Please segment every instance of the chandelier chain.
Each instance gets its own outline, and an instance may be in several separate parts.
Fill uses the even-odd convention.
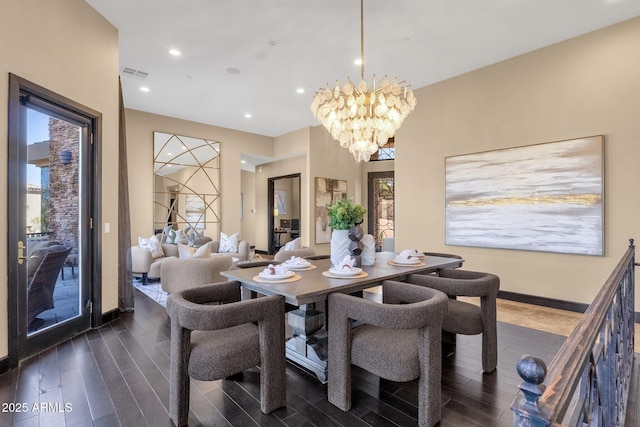
[[[417,102],[409,85],[404,81],[398,83],[395,79],[388,81],[386,75],[377,83],[374,78],[369,86],[365,81],[364,70],[364,0],[360,0],[361,72],[361,82],[356,85],[348,77],[344,85],[337,81],[334,88],[322,88],[316,92],[311,108],[314,115],[340,144],[343,148],[347,148],[357,161],[369,161],[371,156],[393,136],[407,115],[414,109]]]

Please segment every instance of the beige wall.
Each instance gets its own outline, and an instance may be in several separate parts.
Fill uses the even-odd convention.
[[[102,308],[104,312],[117,308],[117,264],[118,208],[117,185],[107,185],[118,181],[118,41],[117,31],[83,0],[4,0],[0,17],[0,38],[3,42],[2,60],[0,60],[0,120],[0,188],[7,189],[7,127],[8,73],[13,73],[45,88],[102,113],[102,196],[102,220],[111,224],[110,233],[104,234],[101,251],[102,269]],[[0,312],[0,358],[8,355],[8,337],[7,310],[3,308]],[[7,303],[7,263],[1,263],[0,268],[0,302]],[[6,198],[1,198],[0,203],[0,234],[6,237],[8,228]],[[0,245],[0,259],[7,259],[6,245]]]
[[[366,206],[366,201],[363,197],[363,188],[366,188],[366,178],[363,182],[363,164],[355,162],[352,154],[340,146],[322,126],[318,126],[311,129],[310,157],[312,161],[309,167],[309,175],[308,192],[312,197],[315,193],[314,185],[315,177],[319,177],[346,180],[348,197],[353,198],[355,202]],[[315,220],[313,209],[315,201],[311,196],[308,206],[310,206],[308,223],[314,226],[309,228],[309,232],[305,244],[309,241],[309,246],[315,249],[317,254],[330,254],[330,244],[315,244]]]
[[[129,109],[126,114],[129,183],[130,181],[131,227],[132,242],[137,242],[140,236],[148,237],[153,231],[153,132],[157,131],[217,141],[221,142],[221,196],[222,203],[221,212],[221,231],[230,234],[241,231],[240,208],[241,204],[240,197],[242,190],[242,177],[240,159],[242,153],[250,153],[262,156],[273,156],[273,138],[218,127]]]
[[[415,247],[459,253],[466,259],[465,268],[495,272],[501,277],[501,289],[515,292],[586,303],[590,302],[628,246],[628,238],[640,238],[640,198],[638,194],[640,175],[640,18],[632,20],[445,81],[416,91],[418,105],[397,134],[396,163],[396,192],[397,232],[396,249]],[[605,136],[605,257],[600,257],[446,246],[444,242],[444,157],[449,156],[601,134]]]

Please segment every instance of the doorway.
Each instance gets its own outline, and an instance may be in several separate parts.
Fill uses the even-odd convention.
[[[268,254],[274,254],[289,241],[294,239],[300,236],[301,222],[301,191],[300,186],[301,174],[297,174],[287,175],[268,179],[268,228],[269,232],[268,245]]]
[[[100,194],[97,176],[98,153],[96,136],[100,121],[100,114],[17,76],[10,75],[9,89],[8,224],[8,273],[9,363],[13,368],[22,359],[75,335],[98,323],[101,307],[99,273],[96,251],[99,235],[93,224],[100,224],[97,214]]]

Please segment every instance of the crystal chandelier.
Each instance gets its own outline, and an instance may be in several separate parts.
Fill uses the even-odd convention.
[[[363,0],[360,3],[361,25],[361,82],[356,86],[348,77],[345,85],[337,81],[334,89],[322,88],[317,92],[311,105],[311,109],[314,115],[340,144],[344,148],[348,148],[357,162],[369,160],[371,155],[387,142],[389,138],[393,137],[405,118],[414,108],[417,102],[412,91],[405,81],[387,80],[386,76],[376,83],[375,75],[368,86],[364,79],[364,35]]]

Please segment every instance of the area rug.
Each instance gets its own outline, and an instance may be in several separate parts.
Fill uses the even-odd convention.
[[[133,284],[135,288],[162,306],[166,306],[167,293],[162,290],[160,282],[149,282],[146,286],[140,281],[134,280]]]

